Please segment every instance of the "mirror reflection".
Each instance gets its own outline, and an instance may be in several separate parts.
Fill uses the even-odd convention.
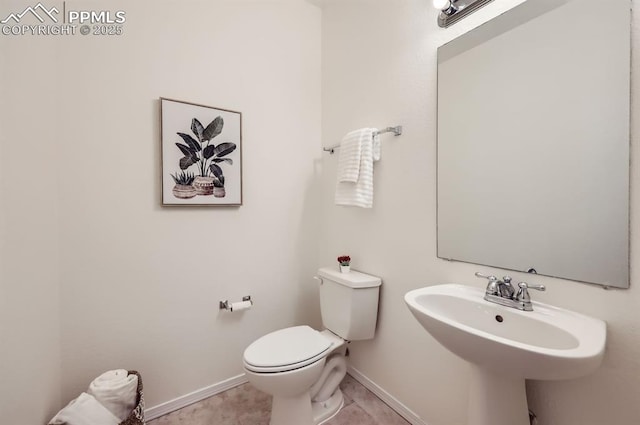
[[[527,1],[438,49],[438,257],[521,271],[533,269],[539,274],[616,287],[629,287],[629,136],[630,92],[630,2],[626,0]]]

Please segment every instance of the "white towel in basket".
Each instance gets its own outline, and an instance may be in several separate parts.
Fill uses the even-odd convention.
[[[83,392],[79,397],[72,401],[55,416],[49,423],[49,425],[117,425],[122,422],[92,396]]]
[[[138,378],[135,374],[129,375],[127,370],[121,369],[106,372],[95,379],[90,385],[88,391],[99,402],[121,421],[125,420],[136,406]]]

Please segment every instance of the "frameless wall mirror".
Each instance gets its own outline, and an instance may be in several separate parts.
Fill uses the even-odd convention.
[[[578,281],[625,288],[629,286],[629,139],[630,99],[630,29],[631,5],[629,0],[529,0],[438,49],[438,257],[520,271],[534,269],[537,273]]]

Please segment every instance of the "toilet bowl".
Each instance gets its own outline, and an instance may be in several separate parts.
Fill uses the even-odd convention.
[[[243,362],[246,376],[250,383],[258,389],[273,396],[270,425],[319,425],[337,414],[344,404],[339,385],[346,373],[346,341],[372,338],[375,330],[380,278],[353,271],[345,278],[333,269],[323,268],[319,271],[321,307],[323,324],[328,328],[320,332],[308,326],[295,326],[275,331],[261,337],[248,346],[244,353]]]
[[[258,339],[245,350],[243,361],[246,376],[250,383],[260,390],[273,396],[271,419],[271,425],[316,425],[331,417],[342,407],[343,401],[342,394],[337,387],[346,373],[346,360],[343,367],[338,369],[335,365],[339,362],[335,358],[344,356],[340,349],[344,346],[344,341],[328,331],[319,332],[307,326],[296,326],[275,331]],[[326,359],[331,355],[330,366]],[[313,400],[317,395],[322,398]],[[342,372],[342,376],[334,376]],[[327,379],[333,374],[333,379]]]

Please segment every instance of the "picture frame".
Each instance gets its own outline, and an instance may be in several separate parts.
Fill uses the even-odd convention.
[[[242,206],[242,113],[231,110],[161,97],[161,186],[163,206]]]

